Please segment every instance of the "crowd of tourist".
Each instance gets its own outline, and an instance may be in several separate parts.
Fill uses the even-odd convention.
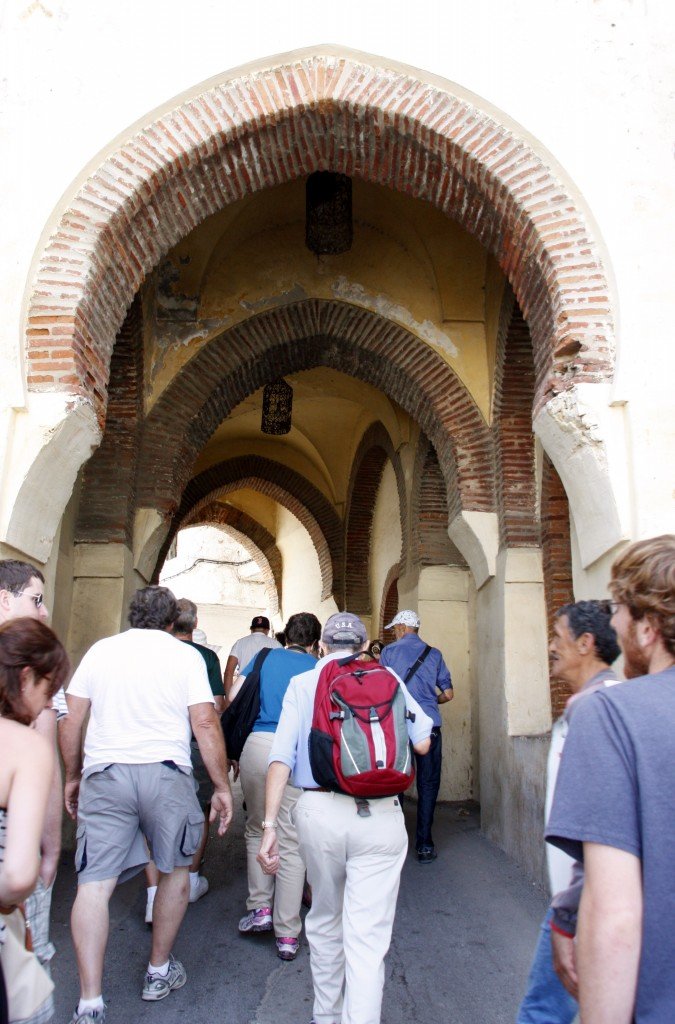
[[[417,612],[404,608],[393,619],[394,643],[371,642],[359,616],[339,611],[322,625],[311,612],[292,615],[276,639],[265,615],[253,618],[250,632],[233,646],[221,676],[219,659],[197,631],[197,606],[156,585],[138,590],[129,604],[129,629],[93,644],[72,676],[64,647],[46,624],[43,573],[28,563],[5,559],[0,568],[0,1024],[46,1024],[54,1018],[48,914],[60,850],[61,804],[76,823],[77,894],[70,921],[81,986],[71,1024],[102,1024],[107,1013],[102,994],[111,897],[117,884],[146,869],[146,920],[152,927],[148,964],[139,988],[142,1000],[159,1002],[188,981],[184,966],[171,952],[188,904],[205,896],[209,884],[200,872],[211,825],[223,836],[234,814],[230,776],[241,779],[245,810],[248,895],[240,933],[273,931],[279,959],[292,962],[298,952],[303,899],[311,904],[304,923],[311,956],[315,1024],[378,1024],[401,871],[408,845],[401,802],[417,768],[418,801],[415,852],[420,865],[436,860],[432,829],[441,771],[441,716],[438,709],[455,695],[441,652],[422,641]],[[675,536],[668,535],[626,546],[611,568],[610,600],[583,600],[557,610],[550,647],[552,676],[566,683],[572,695],[552,735],[549,759],[546,832],[551,898],[516,1024],[601,1024],[670,1024],[675,1017],[675,941],[670,924],[675,901],[671,867],[675,850]],[[622,652],[624,684],[611,667]]]

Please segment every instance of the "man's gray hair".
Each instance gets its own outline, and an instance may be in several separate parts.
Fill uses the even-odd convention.
[[[183,634],[192,633],[196,626],[197,622],[197,605],[189,599],[183,598],[176,601],[178,615],[173,626],[173,632],[177,634]]]

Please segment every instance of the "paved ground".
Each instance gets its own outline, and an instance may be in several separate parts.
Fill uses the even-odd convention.
[[[480,833],[477,815],[453,806],[438,808],[435,835],[440,857],[431,865],[421,865],[410,855],[404,869],[392,944],[388,957],[383,1016],[383,1024],[513,1024],[545,905],[545,895],[525,879],[519,869]],[[140,876],[118,889],[111,903],[111,931],[103,990],[109,1005],[108,1024],[211,1024],[308,1024],[311,1018],[312,996],[308,951],[304,939],[296,962],[279,962],[271,935],[239,936],[236,925],[245,908],[246,882],[240,796],[234,823],[225,840],[212,839],[204,872],[212,885],[208,895],[188,910],[175,951],[188,970],[188,985],[158,1004],[145,1004],[140,999],[140,986],[149,948],[148,932],[143,922],[145,891]],[[56,984],[57,1024],[68,1022],[77,998],[77,981],[68,921],[76,884],[69,853],[60,872],[55,895],[53,935],[58,951],[53,971]],[[414,806],[407,810],[409,830],[414,818]]]

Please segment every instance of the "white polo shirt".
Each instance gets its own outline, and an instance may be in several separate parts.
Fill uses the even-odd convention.
[[[188,707],[201,703],[214,703],[204,660],[198,651],[163,631],[155,629],[130,629],[124,633],[98,641],[85,655],[68,688],[68,695],[89,699],[91,703],[91,714],[84,744],[84,768],[109,763],[145,764],[171,760],[180,766],[191,767],[190,744],[191,732]]]

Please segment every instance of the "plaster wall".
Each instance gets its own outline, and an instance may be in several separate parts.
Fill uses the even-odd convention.
[[[399,562],[401,556],[402,538],[398,495],[395,474],[391,463],[387,460],[384,467],[380,487],[377,494],[372,523],[370,567],[371,629],[371,638],[375,638],[380,618],[381,603],[384,596],[383,592],[386,579],[390,569]],[[368,569],[364,565],[364,573]]]
[[[497,565],[497,575],[484,584],[476,593],[475,652],[479,724],[481,825],[486,834],[522,865],[533,878],[544,881],[543,827],[546,767],[549,736],[509,737],[505,688],[502,683],[508,669],[504,642],[505,606],[505,558],[499,557]],[[509,670],[517,672],[518,667],[512,653]],[[523,650],[522,657],[525,669],[528,655]]]
[[[284,507],[278,506],[276,542],[282,556],[283,566],[282,578],[283,610],[281,625],[286,622],[289,616],[297,612],[313,612],[322,624],[332,614],[338,609],[332,597],[322,602],[321,595],[321,579],[318,558],[309,535],[297,518]]]
[[[448,566],[423,567],[419,577],[417,610],[421,621],[420,634],[425,641],[440,650],[451,672],[455,696],[451,702],[440,706],[443,723],[442,729],[443,759],[440,799],[451,801],[467,800],[475,797],[474,782],[474,756],[472,730],[472,714],[471,657],[469,639],[469,591],[470,583],[468,571]]]

